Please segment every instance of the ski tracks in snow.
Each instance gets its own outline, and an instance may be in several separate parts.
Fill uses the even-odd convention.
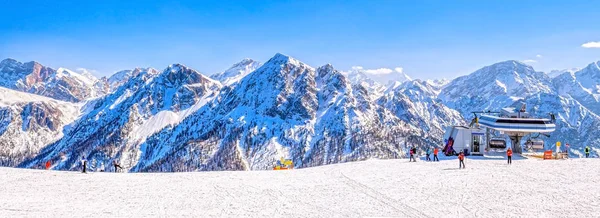
[[[362,193],[383,204],[392,208],[396,211],[403,214],[407,217],[431,217],[409,205],[393,199],[380,192],[361,183],[347,176],[342,172],[340,172],[341,177],[343,177],[343,182],[354,190],[358,191]],[[400,204],[400,207],[395,206]]]
[[[473,160],[467,162],[469,168],[465,170],[443,170],[452,167],[457,168],[456,161],[420,162],[409,164],[404,160],[372,160],[285,171],[221,172],[159,173],[96,173],[84,174],[72,172],[0,168],[0,217],[30,217],[35,216],[58,217],[70,216],[85,217],[253,217],[421,217],[597,217],[600,192],[596,187],[600,182],[600,160],[575,159],[566,161],[515,160],[512,166],[507,166],[505,160]]]

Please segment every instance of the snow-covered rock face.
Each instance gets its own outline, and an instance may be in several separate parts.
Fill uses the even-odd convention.
[[[441,144],[444,130],[447,126],[460,125],[466,124],[460,113],[446,106],[437,97],[441,90],[440,83],[436,83],[429,81],[412,80],[387,90],[384,96],[377,100],[377,103],[383,106],[389,110],[395,115],[406,122],[414,125],[422,130],[421,136],[429,138],[432,141]]]
[[[88,112],[79,119],[61,140],[48,146],[36,157],[23,162],[21,166],[29,167],[38,165],[47,160],[53,160],[59,162],[57,169],[73,169],[77,166],[77,162],[82,156],[108,165],[114,160],[118,160],[124,167],[130,167],[138,162],[139,145],[150,135],[169,125],[173,125],[179,122],[217,95],[221,87],[219,83],[191,69],[179,64],[171,65],[160,74],[153,70],[137,72],[137,75],[121,86],[114,92],[106,96],[87,103],[84,107]],[[62,160],[59,154],[64,154],[66,158]]]
[[[158,74],[158,70],[151,68],[136,68],[132,70],[125,70],[119,71],[109,77],[103,77],[97,80],[94,87],[97,92],[97,96],[95,97],[100,97],[106,95],[115,91],[121,86],[128,82],[132,78],[137,76],[143,72],[150,72],[150,74]]]
[[[505,61],[485,67],[469,75],[460,77],[447,84],[439,96],[448,106],[459,111],[464,115],[473,111],[488,110],[501,106],[510,105],[514,100],[523,98],[536,93],[552,93],[553,91],[550,79],[547,75],[541,72],[536,72],[532,67],[517,61]]]
[[[377,82],[372,79],[366,74],[362,68],[355,68],[350,71],[345,73],[345,75],[349,80],[351,84],[355,85],[359,85],[367,89],[370,94],[371,94],[371,98],[376,99],[382,96],[384,91],[386,90],[386,86]],[[401,81],[397,81],[397,83],[401,84],[403,82]],[[390,82],[390,84],[396,82]]]
[[[329,65],[315,69],[297,60],[281,54],[277,54],[259,68],[241,80],[232,88],[226,87],[216,99],[174,127],[165,129],[147,139],[142,146],[142,160],[131,170],[138,171],[236,170],[262,170],[271,168],[273,161],[282,157],[292,159],[297,167],[304,167],[372,158],[394,158],[403,156],[402,149],[409,135],[418,131],[372,101],[367,90],[362,86],[350,84],[346,77]],[[414,143],[424,143],[415,138]]]
[[[78,102],[97,95],[93,85],[97,79],[82,75],[64,68],[60,68],[57,70],[44,66],[36,62],[21,63],[12,59],[5,59],[0,64],[0,74],[2,78],[0,81],[0,86],[20,91],[32,93],[49,97],[60,100],[72,102]]]
[[[599,61],[588,65],[587,67],[575,72],[566,72],[553,78],[552,82],[557,93],[562,96],[568,97],[572,97],[588,109],[599,115],[600,113],[600,74]]]
[[[552,70],[547,74],[550,78],[554,78],[562,74],[567,73],[572,73],[576,72],[580,70],[579,68],[573,68],[569,69],[557,70]]]
[[[582,70],[576,72],[575,75],[578,81],[584,88],[588,89],[591,93],[596,94],[600,94],[600,61],[598,61],[588,65],[587,67],[582,69]]]
[[[250,73],[259,68],[263,64],[254,60],[247,58],[240,62],[235,64],[225,71],[223,72],[212,75],[211,78],[220,81],[222,85],[228,86],[232,85],[240,80]]]
[[[57,140],[62,136],[62,132],[66,125],[72,123],[79,114],[79,106],[73,104],[35,95],[11,90],[4,88],[0,88],[0,166],[15,166],[25,159],[30,158],[37,154],[44,146]]]

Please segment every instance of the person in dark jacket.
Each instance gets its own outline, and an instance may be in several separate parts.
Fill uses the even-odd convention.
[[[82,173],[86,173],[87,163],[87,159],[86,161],[85,156],[82,156],[81,162],[82,166]]]
[[[413,147],[412,150],[413,157],[413,161],[416,162],[417,152],[417,151],[416,147]]]
[[[124,169],[118,164],[116,160],[113,160],[113,165],[116,173],[117,171],[118,173],[118,169],[122,169],[120,170]]]
[[[589,146],[586,146],[585,150],[585,154],[586,158],[589,158],[590,150],[591,150]]]

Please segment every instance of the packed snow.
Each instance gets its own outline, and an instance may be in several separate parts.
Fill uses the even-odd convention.
[[[77,172],[0,168],[0,173],[3,183],[0,187],[0,214],[5,217],[27,216],[55,217],[59,216],[98,217],[164,216],[221,217],[426,217],[600,217],[600,189],[595,188],[600,181],[600,159],[545,160],[517,158],[510,167],[504,160],[488,159],[472,159],[466,158],[466,169],[458,170],[458,161],[453,159],[436,162],[423,162],[409,163],[406,159],[388,160],[372,160],[285,171],[235,171],[175,173],[105,173],[95,172],[84,174]]]

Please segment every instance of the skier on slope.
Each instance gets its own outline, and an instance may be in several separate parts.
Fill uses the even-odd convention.
[[[412,149],[414,157],[413,156],[413,161],[416,162],[417,155],[417,151],[416,147],[413,147]]]
[[[122,169],[120,170],[124,169],[118,164],[116,160],[113,160],[113,165],[116,173],[117,171],[118,173],[118,169]]]
[[[82,173],[86,173],[87,163],[87,159],[86,161],[85,156],[82,156],[81,162],[82,166]]]
[[[430,148],[427,148],[426,153],[426,161],[431,161],[431,160],[430,156],[431,152]]]
[[[512,152],[511,148],[508,148],[507,153],[507,158],[509,166],[511,163],[512,165],[512,156],[513,152]]]
[[[586,146],[585,150],[585,154],[586,158],[589,158],[590,151],[590,147],[588,146]]]
[[[467,167],[465,165],[464,162],[465,157],[463,152],[461,151],[458,156],[459,162],[459,169],[461,169],[461,168],[463,169]]]
[[[433,161],[438,161],[439,163],[438,155],[439,149],[436,147],[433,152],[434,156]]]
[[[414,158],[413,148],[411,148],[409,149],[410,155],[409,163],[410,162],[412,162]]]
[[[105,167],[103,162],[102,162],[99,168],[100,173],[101,172],[104,172],[105,171]]]

